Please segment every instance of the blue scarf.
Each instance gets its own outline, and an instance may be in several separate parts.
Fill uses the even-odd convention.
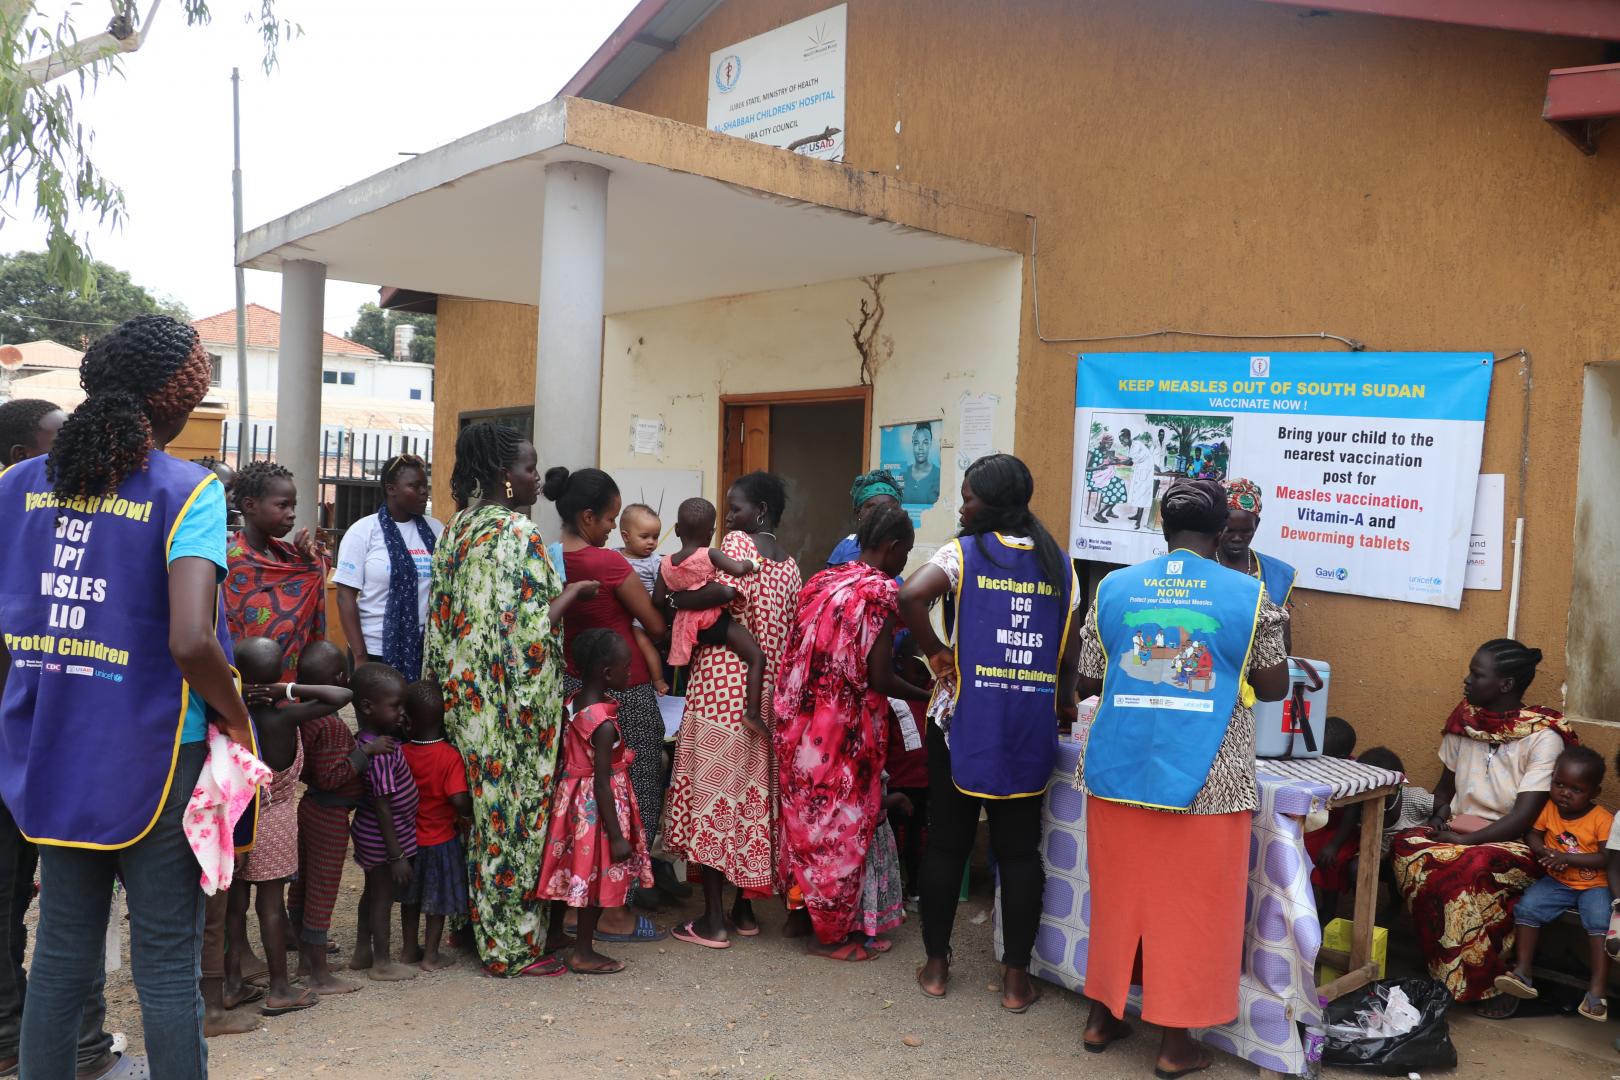
[[[418,603],[419,574],[414,560],[408,551],[399,528],[384,506],[377,512],[390,563],[389,589],[383,619],[381,660],[398,670],[409,682],[420,680],[424,639]],[[419,516],[413,519],[423,544],[430,554],[435,550],[435,537],[424,519]]]

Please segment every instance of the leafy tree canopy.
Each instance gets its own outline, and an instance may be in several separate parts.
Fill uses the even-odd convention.
[[[186,322],[191,318],[186,308],[171,298],[158,296],[132,281],[128,273],[100,261],[89,264],[97,284],[93,292],[63,287],[49,272],[47,254],[36,252],[23,252],[0,256],[0,342],[17,343],[47,339],[81,349],[115,325],[139,314],[164,313]]]
[[[436,358],[436,320],[434,315],[385,310],[370,302],[361,305],[357,313],[357,320],[347,336],[352,340],[368,346],[390,359],[394,359],[395,327],[409,324],[417,329],[411,342],[409,360],[432,365]]]

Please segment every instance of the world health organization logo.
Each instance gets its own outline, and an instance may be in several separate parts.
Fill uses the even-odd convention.
[[[736,86],[740,77],[742,66],[740,58],[734,53],[721,59],[715,70],[714,79],[715,85],[718,91],[723,94],[731,92]]]

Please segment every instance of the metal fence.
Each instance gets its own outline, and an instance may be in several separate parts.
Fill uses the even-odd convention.
[[[399,454],[413,454],[426,462],[429,480],[432,472],[432,439],[428,437],[323,430],[321,439],[319,500],[323,527],[341,532],[361,516],[375,511],[382,498],[380,473],[385,464]],[[219,460],[237,470],[250,461],[277,460],[276,430],[272,424],[250,424],[246,439],[237,438],[233,447],[229,431],[222,427]]]

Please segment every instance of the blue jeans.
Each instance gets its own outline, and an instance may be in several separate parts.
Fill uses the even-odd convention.
[[[75,1076],[77,1044],[87,996],[103,979],[106,929],[115,874],[123,879],[129,910],[133,979],[141,1007],[145,1045],[152,1075],[167,1080],[201,1080],[207,1076],[207,1051],[203,1036],[204,1007],[199,985],[204,906],[199,866],[181,829],[184,810],[206,757],[206,742],[181,745],[169,793],[150,832],[135,844],[115,852],[42,845],[40,919],[21,1035],[21,1075],[33,1080],[70,1080]]]
[[[1612,896],[1607,886],[1599,886],[1582,890],[1574,889],[1553,877],[1549,876],[1534,881],[1519,898],[1514,909],[1515,924],[1531,927],[1540,927],[1559,918],[1566,910],[1577,910],[1583,927],[1588,936],[1605,936],[1609,925]]]
[[[37,848],[23,837],[7,807],[0,801],[0,1061],[17,1058],[27,984],[23,963],[27,933],[23,919],[32,900],[32,890],[38,859]],[[78,1035],[77,1068],[85,1073],[103,1067],[109,1062],[113,1037],[104,1030],[105,1002],[103,994],[104,970],[99,973],[90,994],[82,1001],[83,1013]]]

